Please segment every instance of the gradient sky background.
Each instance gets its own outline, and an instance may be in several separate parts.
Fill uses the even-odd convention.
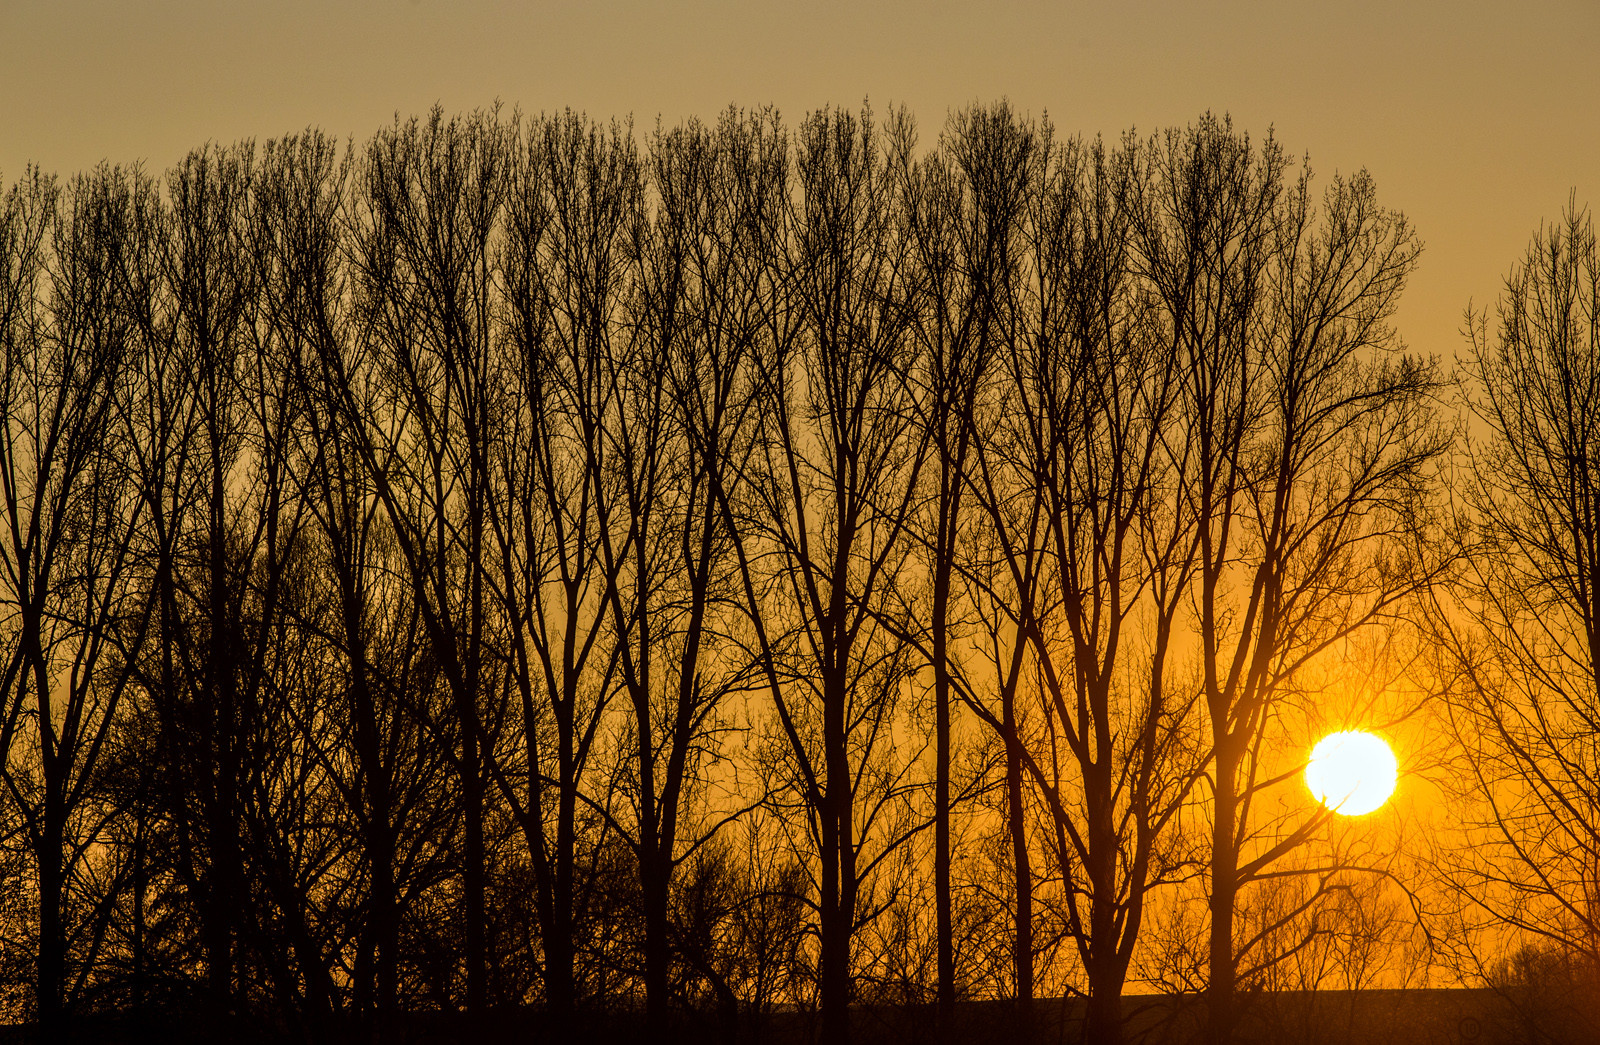
[[[946,0],[794,3],[765,0],[510,2],[506,0],[257,0],[0,0],[0,178],[11,183],[29,160],[65,175],[107,159],[164,168],[201,142],[271,137],[311,125],[360,138],[400,114],[466,110],[499,100],[533,111],[571,106],[601,117],[633,115],[640,128],[738,106],[776,104],[790,123],[822,103],[908,104],[931,139],[953,107],[1005,97],[1026,114],[1048,112],[1062,131],[1111,135],[1191,122],[1203,110],[1225,111],[1254,135],[1273,127],[1292,155],[1309,154],[1317,172],[1372,170],[1383,202],[1408,213],[1428,245],[1398,321],[1413,348],[1452,357],[1467,300],[1488,301],[1542,219],[1557,217],[1569,194],[1600,208],[1600,0],[1330,2],[1163,0],[957,3]]]

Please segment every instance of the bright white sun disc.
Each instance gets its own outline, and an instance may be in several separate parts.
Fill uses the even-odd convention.
[[[1397,783],[1398,763],[1388,744],[1381,737],[1362,731],[1345,731],[1327,735],[1313,748],[1305,773],[1306,784],[1315,798],[1334,812],[1349,816],[1358,816],[1377,810],[1390,797]]]

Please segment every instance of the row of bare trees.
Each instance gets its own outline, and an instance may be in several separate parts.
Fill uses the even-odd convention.
[[[1203,989],[1209,1041],[1233,1040],[1241,991],[1342,937],[1393,873],[1382,843],[1333,825],[1296,783],[1310,731],[1405,712],[1392,696],[1426,647],[1481,665],[1467,634],[1496,636],[1494,665],[1517,663],[1518,609],[1544,589],[1485,575],[1476,626],[1433,596],[1462,549],[1436,479],[1451,445],[1435,363],[1406,354],[1390,321],[1421,244],[1363,172],[1314,188],[1310,169],[1219,119],[1114,143],[1068,139],[1000,104],[962,111],[926,146],[906,113],[819,111],[791,129],[765,111],[643,134],[572,115],[430,114],[343,149],[322,133],[197,150],[164,176],[105,166],[65,182],[28,170],[0,209],[0,724],[5,893],[0,959],[17,1012],[54,1027],[74,1011],[204,1007],[218,1019],[252,1013],[309,1038],[391,1030],[403,1013],[535,1006],[558,1035],[582,1012],[629,1008],[659,1031],[691,1009],[717,1013],[731,1039],[780,1007],[818,1013],[821,1040],[845,1041],[855,1000],[933,1001],[944,1031],[963,997],[1010,997],[1026,1034],[1036,993],[1086,995],[1088,1040],[1119,1041],[1129,982]],[[1494,513],[1535,485],[1560,504],[1544,429],[1501,404],[1551,361],[1541,343],[1508,357],[1480,328],[1474,346],[1510,460],[1488,464],[1473,519],[1501,519],[1495,563],[1559,563],[1568,529]],[[1464,715],[1530,695],[1461,671],[1481,688],[1443,687]],[[1600,895],[1546,882],[1576,915]]]

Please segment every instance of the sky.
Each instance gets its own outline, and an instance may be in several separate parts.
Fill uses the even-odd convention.
[[[1396,322],[1413,349],[1449,360],[1461,346],[1461,316],[1468,301],[1488,302],[1542,220],[1555,219],[1574,190],[1580,203],[1600,206],[1600,3],[1596,0],[1309,2],[1302,0],[1159,0],[954,3],[949,0],[756,0],[524,2],[505,0],[210,0],[0,0],[0,179],[11,183],[29,161],[64,175],[107,160],[163,169],[201,142],[269,138],[311,126],[360,139],[391,120],[440,106],[455,113],[500,102],[528,111],[578,109],[600,118],[631,116],[641,129],[739,106],[775,105],[790,123],[823,104],[907,105],[930,140],[953,108],[1006,97],[1022,113],[1050,116],[1061,132],[1111,136],[1190,123],[1205,110],[1227,113],[1254,136],[1271,130],[1321,175],[1367,167],[1385,204],[1407,213],[1427,245]]]

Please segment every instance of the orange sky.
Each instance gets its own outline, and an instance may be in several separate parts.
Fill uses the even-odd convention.
[[[1065,131],[1117,133],[1187,122],[1204,109],[1226,110],[1253,133],[1272,125],[1293,154],[1309,152],[1318,171],[1371,168],[1385,202],[1410,214],[1428,246],[1399,318],[1413,347],[1451,357],[1466,299],[1489,297],[1541,218],[1555,216],[1571,191],[1600,207],[1600,3],[1595,0],[1316,2],[1301,0],[1163,0],[960,3],[938,0],[845,3],[756,0],[525,2],[502,0],[258,0],[252,3],[157,0],[0,0],[0,177],[10,183],[28,159],[65,174],[107,157],[164,167],[207,138],[267,137],[312,125],[362,137],[394,115],[425,112],[435,101],[459,111],[500,99],[532,110],[573,106],[601,116],[633,113],[640,124],[715,113],[728,104],[775,103],[791,120],[823,102],[907,103],[931,136],[952,106],[1006,96],[1023,112],[1049,112]]]

